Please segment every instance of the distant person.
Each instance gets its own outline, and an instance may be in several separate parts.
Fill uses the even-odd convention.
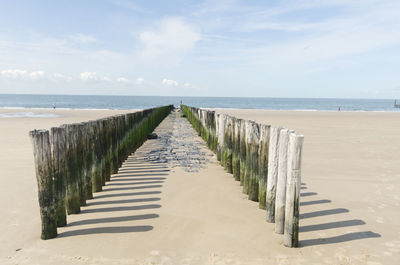
[[[339,105],[338,109],[339,113],[341,111],[341,107]]]
[[[56,104],[54,102],[53,104],[53,108],[55,111],[56,107]]]

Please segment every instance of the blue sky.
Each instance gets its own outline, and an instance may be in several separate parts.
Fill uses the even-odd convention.
[[[0,93],[149,95],[211,96],[296,97],[381,98],[400,98],[400,0],[330,0],[232,1],[228,0],[202,1],[136,1],[122,0],[50,1],[6,0],[1,2],[0,17]]]

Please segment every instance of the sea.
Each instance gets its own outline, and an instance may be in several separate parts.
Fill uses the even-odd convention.
[[[171,104],[178,106],[182,103],[191,106],[207,108],[227,108],[250,109],[283,110],[316,111],[336,111],[340,108],[341,111],[380,111],[389,112],[400,111],[400,108],[394,108],[394,100],[390,99],[351,99],[329,98],[290,98],[248,97],[187,97],[165,96],[112,96],[106,95],[102,96],[98,95],[39,95],[17,94],[0,94],[0,108],[6,109],[21,108],[53,108],[54,104],[56,108],[67,109],[142,109]]]

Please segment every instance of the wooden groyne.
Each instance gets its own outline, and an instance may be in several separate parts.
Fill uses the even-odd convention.
[[[232,173],[234,177],[243,187],[243,193],[248,194],[248,199],[259,202],[259,207],[266,210],[266,221],[275,223],[275,233],[284,234],[284,245],[288,247],[297,247],[299,240],[299,206],[301,179],[301,165],[302,147],[304,136],[297,134],[293,131],[279,127],[275,127],[237,118],[223,114],[218,114],[213,111],[181,105],[181,110],[198,133],[206,142],[209,148],[216,153],[218,159],[227,172]]]
[[[46,130],[34,130],[29,132],[33,148],[39,199],[40,213],[42,225],[41,234],[41,239],[49,239],[57,236],[57,228],[67,225],[67,214],[75,214],[80,212],[80,207],[86,205],[86,200],[93,198],[93,192],[99,192],[110,178],[111,174],[115,174],[125,159],[139,147],[140,147],[147,137],[155,128],[172,110],[174,106],[170,105],[126,114],[119,115],[97,120],[72,124],[68,124]]]

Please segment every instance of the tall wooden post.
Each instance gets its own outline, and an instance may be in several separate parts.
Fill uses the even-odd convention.
[[[284,245],[288,247],[297,247],[299,242],[299,203],[300,199],[301,179],[301,167],[302,147],[304,136],[293,133],[289,135],[288,158],[288,171],[287,185],[286,198],[285,215],[284,238]]]
[[[241,121],[240,119],[234,118],[233,138],[233,143],[232,162],[232,172],[235,179],[235,180],[239,181],[240,179],[240,125]]]
[[[66,174],[67,170],[66,165],[66,135],[65,128],[59,127],[51,127],[50,142],[52,150],[52,160],[54,179],[54,195],[56,208],[55,210],[57,226],[62,227],[67,224],[66,209],[66,203],[65,199],[66,195]]]
[[[76,214],[80,212],[80,201],[79,184],[78,180],[79,176],[78,161],[78,155],[76,145],[76,141],[75,124],[69,124],[61,126],[66,129],[66,138],[67,146],[66,151],[67,173],[67,185],[66,206],[68,214]]]
[[[281,128],[271,127],[270,142],[269,150],[268,165],[268,176],[267,180],[266,201],[266,211],[267,215],[266,218],[267,222],[275,222],[275,204],[276,190],[276,186],[278,171],[278,151],[279,135]]]
[[[57,221],[55,213],[56,211],[53,186],[53,173],[51,159],[51,150],[49,138],[49,131],[45,130],[34,130],[29,133],[33,148],[36,176],[38,187],[39,202],[42,227],[41,232],[41,239],[49,239],[57,236]]]
[[[260,124],[260,135],[259,139],[258,160],[259,158],[258,165],[258,173],[259,189],[258,193],[259,209],[265,209],[266,199],[267,180],[268,172],[268,157],[269,147],[270,129],[270,125],[266,125]]]
[[[275,216],[275,232],[279,234],[283,234],[284,230],[285,206],[286,195],[287,171],[287,166],[288,146],[289,134],[293,132],[286,129],[280,130],[278,150],[279,156],[278,167],[277,186],[276,193]]]
[[[260,133],[259,130],[259,124],[251,121],[249,123],[250,128],[249,129],[247,150],[246,151],[247,154],[246,159],[247,168],[248,172],[247,177],[248,192],[249,200],[258,201],[258,192],[259,188],[258,184],[258,165],[259,159],[258,154]]]

